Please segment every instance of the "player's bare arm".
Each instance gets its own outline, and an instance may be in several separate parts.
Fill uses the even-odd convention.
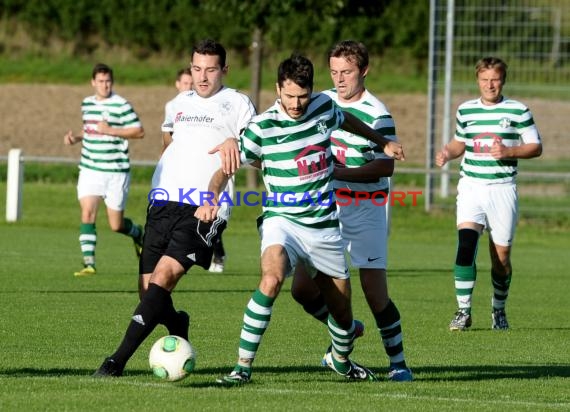
[[[222,163],[222,169],[224,173],[228,176],[232,176],[239,169],[240,163],[240,157],[239,150],[238,139],[233,137],[229,137],[221,144],[216,146],[208,152],[210,154],[219,153]]]
[[[97,123],[97,128],[98,132],[103,134],[120,137],[124,139],[142,139],[145,134],[143,127],[139,127],[119,128],[111,127],[106,121],[102,121]]]
[[[219,197],[223,187],[225,187],[230,177],[220,167],[212,176],[209,183],[208,191],[214,195],[213,199],[198,207],[194,215],[198,219],[205,222],[211,222],[216,218],[219,208],[218,203]]]
[[[71,130],[69,130],[64,136],[64,144],[67,145],[73,145],[83,140],[83,137],[81,136],[75,136]]]
[[[345,119],[341,127],[345,131],[359,135],[367,138],[376,144],[381,148],[383,148],[384,153],[389,156],[398,160],[405,160],[403,148],[400,143],[389,140],[379,132],[373,129],[349,112],[343,111]]]
[[[462,155],[465,151],[465,143],[460,142],[456,140],[452,140],[452,141],[448,143],[443,147],[441,151],[437,152],[436,155],[435,162],[438,167],[444,166],[447,162],[456,158]]]
[[[346,181],[350,182],[371,183],[377,182],[382,177],[390,177],[393,175],[394,167],[394,159],[376,159],[362,166],[353,168],[339,167],[335,167],[333,174],[333,177],[338,180]]]
[[[162,137],[162,147],[161,154],[164,153],[164,152],[168,146],[172,143],[173,139],[172,138],[172,133],[170,132],[163,132]]]
[[[529,143],[518,146],[508,147],[499,142],[495,142],[491,148],[490,153],[493,158],[498,160],[503,159],[528,159],[540,156],[542,153],[542,144],[538,143]]]

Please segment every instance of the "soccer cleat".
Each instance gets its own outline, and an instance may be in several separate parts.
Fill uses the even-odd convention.
[[[450,323],[449,326],[450,331],[463,331],[470,327],[472,323],[471,315],[463,310],[458,310],[455,314],[455,316]]]
[[[363,323],[359,320],[354,320],[355,328],[354,332],[355,334],[355,338],[358,338],[363,336],[364,335],[365,327]],[[326,351],[321,360],[321,365],[326,367],[327,363],[326,359],[327,353],[331,352],[332,348],[332,344],[331,346],[330,344]]]
[[[250,373],[242,369],[237,369],[239,370],[234,370],[229,374],[216,379],[216,383],[225,386],[238,386],[250,382]]]
[[[509,329],[509,325],[507,319],[506,314],[504,309],[493,309],[492,316],[492,329],[497,330],[507,330]]]
[[[328,352],[325,356],[327,365],[330,369],[343,376],[348,380],[355,381],[377,381],[378,379],[374,374],[374,373],[365,367],[349,359],[346,361],[350,364],[350,368],[345,374],[336,369],[334,365],[332,352]]]
[[[405,368],[397,367],[391,367],[388,374],[388,379],[389,381],[400,382],[410,382],[413,380],[413,376],[411,371],[409,368],[403,367]]]
[[[222,273],[224,270],[225,257],[214,257],[210,266],[208,270],[213,273]]]
[[[183,311],[177,311],[177,318],[175,323],[172,327],[168,329],[170,335],[174,335],[188,340],[189,332],[189,328],[190,318],[187,312]]]
[[[100,378],[111,377],[118,377],[122,376],[123,370],[124,367],[120,366],[116,361],[109,357],[107,357],[97,371],[93,373],[92,377]]]
[[[133,241],[136,254],[137,258],[140,258],[142,253],[143,243],[143,238],[144,234],[142,225],[137,225],[139,232],[139,236],[135,237],[133,237]]]
[[[74,276],[77,277],[82,277],[94,275],[96,274],[96,270],[94,266],[90,265],[86,265],[82,270],[75,272],[74,271]]]

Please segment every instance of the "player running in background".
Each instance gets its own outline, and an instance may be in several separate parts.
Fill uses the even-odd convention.
[[[241,161],[262,169],[267,198],[259,225],[261,240],[261,281],[249,301],[245,310],[236,365],[230,373],[218,379],[218,384],[239,385],[250,381],[253,363],[263,335],[269,325],[274,303],[285,280],[298,264],[304,265],[322,292],[329,309],[328,325],[333,348],[327,354],[327,365],[336,372],[352,380],[376,380],[373,373],[349,359],[355,335],[355,327],[352,316],[349,272],[346,264],[333,195],[332,176],[333,169],[330,134],[340,127],[372,139],[388,153],[399,158],[404,158],[400,143],[391,142],[350,114],[344,112],[324,93],[313,93],[313,65],[306,57],[293,55],[279,64],[276,87],[278,98],[274,105],[260,115],[254,118],[240,137]],[[216,217],[217,206],[203,206],[197,211],[202,220],[210,221]],[[214,177],[220,179],[209,187],[218,195],[225,176],[219,171]]]
[[[183,92],[188,91],[192,89],[192,78],[191,67],[183,68],[178,70],[175,83],[175,86],[179,94]],[[163,131],[162,132],[162,153],[172,142],[172,130]],[[175,99],[172,99],[165,104],[165,117],[170,111],[173,103]]]
[[[542,155],[541,139],[530,111],[524,104],[503,96],[502,91],[507,75],[507,66],[500,58],[486,57],[477,62],[475,72],[481,97],[467,101],[459,106],[456,116],[456,130],[454,139],[436,154],[436,164],[441,167],[451,160],[463,155],[460,168],[460,178],[457,188],[457,214],[458,244],[454,270],[455,290],[458,309],[449,326],[451,331],[463,331],[472,325],[472,296],[477,274],[476,259],[479,238],[485,228],[489,233],[489,248],[491,260],[491,278],[493,289],[491,323],[493,329],[504,330],[509,328],[505,308],[513,272],[510,258],[518,214],[518,198],[515,178],[517,173],[518,159],[529,159]]]
[[[142,227],[124,216],[130,181],[130,165],[128,153],[128,139],[143,139],[144,130],[138,117],[130,103],[113,91],[113,70],[105,64],[98,64],[93,67],[91,84],[96,94],[83,99],[81,106],[83,125],[83,134],[77,137],[70,129],[64,136],[64,144],[72,145],[82,141],[82,146],[77,190],[81,211],[81,223],[79,240],[83,257],[83,269],[74,273],[75,276],[87,276],[96,274],[95,253],[97,239],[96,222],[100,201],[104,200],[107,207],[108,222],[112,230],[127,235],[133,239],[137,256],[140,257],[143,235]]]
[[[376,323],[384,349],[390,360],[388,379],[394,381],[412,381],[412,373],[405,363],[400,313],[389,296],[386,271],[387,263],[387,210],[381,199],[373,201],[369,199],[338,207],[341,235],[350,258],[351,265],[359,269],[361,286]],[[328,54],[330,74],[334,85],[333,89],[325,91],[344,111],[348,111],[389,139],[396,141],[395,125],[392,117],[385,106],[365,88],[365,79],[369,72],[369,56],[366,47],[360,42],[348,40],[336,44]],[[382,150],[365,138],[340,129],[333,132],[331,136],[333,154],[335,158],[334,186],[335,190],[343,189],[345,195],[355,197],[354,192],[380,192],[389,193],[388,177],[394,172],[394,160],[384,154]],[[325,324],[329,313],[323,296],[303,267],[299,266],[293,280],[292,295],[303,306],[304,310]]]
[[[212,175],[221,167],[220,156],[207,154],[211,148],[221,143],[230,136],[238,136],[255,113],[255,108],[247,96],[223,85],[222,80],[228,70],[226,63],[226,51],[221,44],[210,40],[202,40],[195,45],[192,52],[191,70],[194,83],[193,90],[181,93],[172,101],[162,127],[162,131],[172,131],[172,142],[163,153],[153,175],[146,221],[144,242],[139,271],[139,287],[142,291],[140,301],[133,314],[122,341],[116,351],[106,359],[95,373],[94,377],[121,376],[127,362],[140,345],[159,323],[167,327],[169,334],[188,339],[189,315],[183,311],[177,312],[173,304],[171,293],[181,278],[192,266],[198,265],[208,269],[212,258],[212,242],[224,229],[231,210],[228,203],[213,222],[199,222],[195,215],[197,207],[202,200],[200,194],[206,192]]]

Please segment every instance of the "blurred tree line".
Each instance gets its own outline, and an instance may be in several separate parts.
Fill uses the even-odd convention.
[[[427,58],[428,44],[428,22],[429,2],[424,0],[239,0],[0,0],[0,17],[3,23],[23,25],[27,33],[36,42],[48,42],[58,39],[71,45],[71,53],[76,57],[84,57],[103,47],[127,47],[139,60],[157,54],[186,54],[195,40],[207,37],[216,39],[243,58],[243,63],[248,62],[254,32],[263,40],[263,53],[271,57],[295,50],[321,55],[336,41],[349,38],[363,41],[374,55],[401,58],[408,62],[413,61],[422,68]],[[4,46],[0,50],[9,51]]]

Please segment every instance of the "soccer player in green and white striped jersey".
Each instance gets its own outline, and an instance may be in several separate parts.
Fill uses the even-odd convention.
[[[329,303],[328,327],[332,342],[332,350],[328,354],[327,363],[330,368],[349,379],[362,380],[375,380],[374,375],[367,369],[350,360],[349,356],[353,349],[354,329],[350,298],[350,284],[334,199],[332,182],[333,162],[330,137],[333,130],[340,128],[365,136],[384,148],[385,153],[400,159],[404,157],[400,144],[390,141],[349,113],[345,113],[325,94],[313,92],[313,65],[304,56],[294,55],[280,63],[276,87],[279,98],[274,105],[252,120],[240,137],[242,162],[261,168],[266,191],[262,218],[259,228],[261,236],[261,280],[246,307],[240,341],[237,364],[231,373],[218,379],[218,383],[232,385],[249,382],[253,363],[262,337],[270,322],[273,305],[286,278],[298,264],[306,267]],[[218,199],[225,178],[220,170],[209,184]],[[216,208],[205,205],[196,212],[203,221],[215,218]]]
[[[352,266],[359,269],[360,281],[367,302],[374,317],[379,336],[379,341],[390,362],[388,379],[392,381],[410,381],[414,378],[405,361],[400,313],[389,295],[386,270],[387,266],[387,242],[388,238],[387,203],[380,198],[376,201],[368,198],[337,207],[339,216],[341,235]],[[367,49],[361,42],[346,40],[335,44],[329,52],[329,67],[334,89],[325,91],[343,110],[348,111],[391,140],[397,140],[394,121],[386,106],[365,88],[365,79],[369,73],[369,57]],[[383,194],[387,196],[389,189],[389,178],[394,170],[394,160],[386,155],[366,138],[339,129],[332,133],[332,147],[336,162],[334,188],[351,197],[356,193]],[[305,311],[324,323],[328,315],[328,310],[323,296],[304,270],[297,268],[291,291],[295,300],[302,304]]]
[[[81,223],[79,240],[83,257],[83,269],[74,273],[77,276],[95,275],[95,249],[97,238],[95,224],[100,200],[105,200],[109,224],[113,231],[125,234],[133,239],[138,258],[141,252],[143,232],[142,226],[135,224],[131,219],[124,217],[130,179],[130,165],[128,153],[128,139],[140,139],[144,137],[144,130],[136,113],[128,101],[113,92],[113,71],[109,66],[99,63],[93,67],[91,84],[96,94],[84,98],[81,107],[83,122],[83,134],[77,137],[71,130],[64,136],[64,144],[72,145],[82,141],[81,159],[79,165],[80,170],[77,188],[81,212]]]
[[[450,330],[463,331],[472,325],[471,308],[472,296],[477,274],[476,257],[479,237],[484,229],[488,229],[491,264],[491,277],[493,288],[491,323],[492,329],[505,330],[509,328],[505,308],[513,271],[510,257],[518,214],[518,198],[516,186],[518,159],[528,159],[540,156],[542,152],[541,139],[529,109],[521,102],[504,97],[502,91],[507,75],[507,65],[500,59],[493,57],[485,57],[476,64],[475,71],[481,98],[467,101],[459,106],[456,117],[456,130],[454,139],[436,154],[436,164],[441,167],[448,161],[463,155],[458,186],[457,211],[458,247],[454,271],[456,297],[458,309],[449,326]]]

